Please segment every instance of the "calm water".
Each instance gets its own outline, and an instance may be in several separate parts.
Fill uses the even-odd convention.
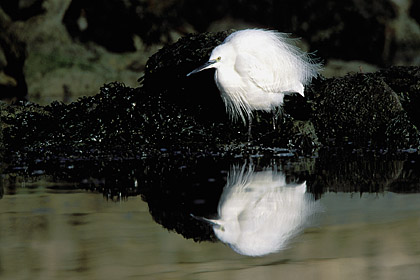
[[[333,192],[325,190],[315,201],[308,191],[320,180],[307,181],[308,201],[317,204],[316,214],[310,216],[308,223],[288,241],[286,246],[278,252],[259,257],[246,256],[237,253],[224,243],[215,241],[216,237],[205,237],[214,241],[195,242],[163,227],[165,212],[157,214],[156,205],[152,205],[150,191],[127,197],[110,196],[96,191],[78,189],[80,185],[59,183],[47,176],[46,180],[33,182],[14,180],[11,184],[10,175],[3,175],[1,186],[4,192],[0,205],[0,279],[253,279],[387,279],[419,279],[420,271],[420,192],[398,193],[389,190],[392,182],[381,179],[387,174],[375,174],[383,192]],[[410,186],[419,182],[405,165],[393,162],[391,170],[398,182],[411,178]],[[190,208],[184,208],[189,212],[212,200],[196,194]],[[216,197],[225,197],[223,187],[215,187]],[[198,225],[203,222],[190,217],[187,212],[185,220]],[[306,181],[288,178],[287,185],[292,183],[301,184]],[[227,179],[232,169],[225,169],[221,174]],[[205,181],[212,183],[219,181],[216,175]],[[210,217],[203,210],[193,214]],[[180,205],[185,205],[187,200],[180,198]],[[212,208],[217,212],[218,198]],[[181,220],[173,223],[186,227]],[[161,205],[166,204],[164,196]],[[179,208],[175,203],[174,212]],[[140,182],[133,179],[136,185]],[[259,176],[255,181],[261,181]]]

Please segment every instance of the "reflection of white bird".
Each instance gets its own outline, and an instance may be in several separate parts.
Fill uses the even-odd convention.
[[[272,31],[257,29],[248,29],[235,32],[228,36],[223,43],[213,50],[207,63],[191,72],[187,76],[209,68],[215,68],[215,81],[220,91],[228,112],[233,119],[240,117],[245,123],[247,118],[251,123],[252,111],[257,110],[270,111],[283,104],[284,94],[296,92],[304,96],[304,85],[308,84],[312,78],[318,75],[321,65],[313,61],[308,54],[303,52],[293,44],[286,34]]]
[[[254,172],[251,168],[246,171],[245,164],[242,169],[236,168],[229,175],[228,181],[220,199],[218,209],[219,219],[198,218],[212,224],[215,234],[222,242],[226,243],[237,252],[244,255],[257,256],[264,255],[278,251],[286,247],[291,238],[302,230],[310,215],[314,213],[317,208],[312,196],[306,193],[306,182],[298,185],[294,184],[286,184],[284,175],[270,171]]]

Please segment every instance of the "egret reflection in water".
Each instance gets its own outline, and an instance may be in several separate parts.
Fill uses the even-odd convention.
[[[235,166],[229,174],[227,183],[220,198],[218,208],[219,219],[196,218],[211,223],[216,236],[223,242],[227,244],[235,251],[240,254],[252,256],[260,256],[276,252],[287,247],[292,238],[302,231],[312,215],[319,211],[319,206],[315,201],[312,195],[306,192],[306,182],[299,184],[287,184],[285,176],[281,173],[267,169],[260,172],[255,172],[253,167],[245,165],[241,168]]]

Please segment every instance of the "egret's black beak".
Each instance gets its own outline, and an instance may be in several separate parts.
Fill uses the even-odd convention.
[[[187,76],[189,76],[193,74],[197,73],[208,68],[211,68],[212,65],[218,61],[216,60],[210,60],[208,61],[203,65],[199,67],[187,74]]]

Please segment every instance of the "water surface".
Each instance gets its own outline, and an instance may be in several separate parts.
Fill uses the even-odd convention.
[[[315,197],[323,209],[300,234],[294,236],[288,245],[278,252],[259,257],[245,256],[237,253],[224,243],[218,241],[210,225],[204,225],[190,216],[191,210],[203,216],[216,215],[218,199],[221,195],[229,169],[225,167],[202,180],[214,187],[215,197],[206,198],[205,194],[210,191],[197,191],[199,184],[194,187],[183,186],[184,193],[179,194],[181,187],[172,190],[174,196],[169,198],[158,192],[162,200],[154,199],[152,190],[141,189],[145,181],[129,179],[138,185],[140,195],[120,196],[101,191],[99,179],[91,180],[97,183],[97,189],[80,189],[84,183],[58,182],[47,176],[44,181],[11,180],[11,174],[3,175],[1,188],[4,192],[0,205],[0,279],[273,279],[281,278],[292,279],[417,279],[420,274],[420,194],[415,191],[398,191],[392,186],[404,182],[413,190],[419,181],[407,162],[393,163],[390,173],[369,174],[376,182],[380,191],[371,192],[347,191],[332,186],[339,180],[348,184],[351,173],[337,179]],[[285,165],[277,164],[275,168],[286,173],[288,182],[307,182],[309,190],[319,188],[320,182],[333,182],[332,177],[324,174],[321,181],[312,178],[322,176],[293,167],[293,175]],[[169,215],[167,211],[158,212],[157,207],[165,208],[169,202],[173,210],[169,222],[163,218]],[[198,227],[191,231],[185,230],[184,238],[181,227]],[[356,172],[354,182],[360,180],[360,174]],[[165,189],[166,194],[172,189]],[[213,210],[205,210],[205,206]]]

